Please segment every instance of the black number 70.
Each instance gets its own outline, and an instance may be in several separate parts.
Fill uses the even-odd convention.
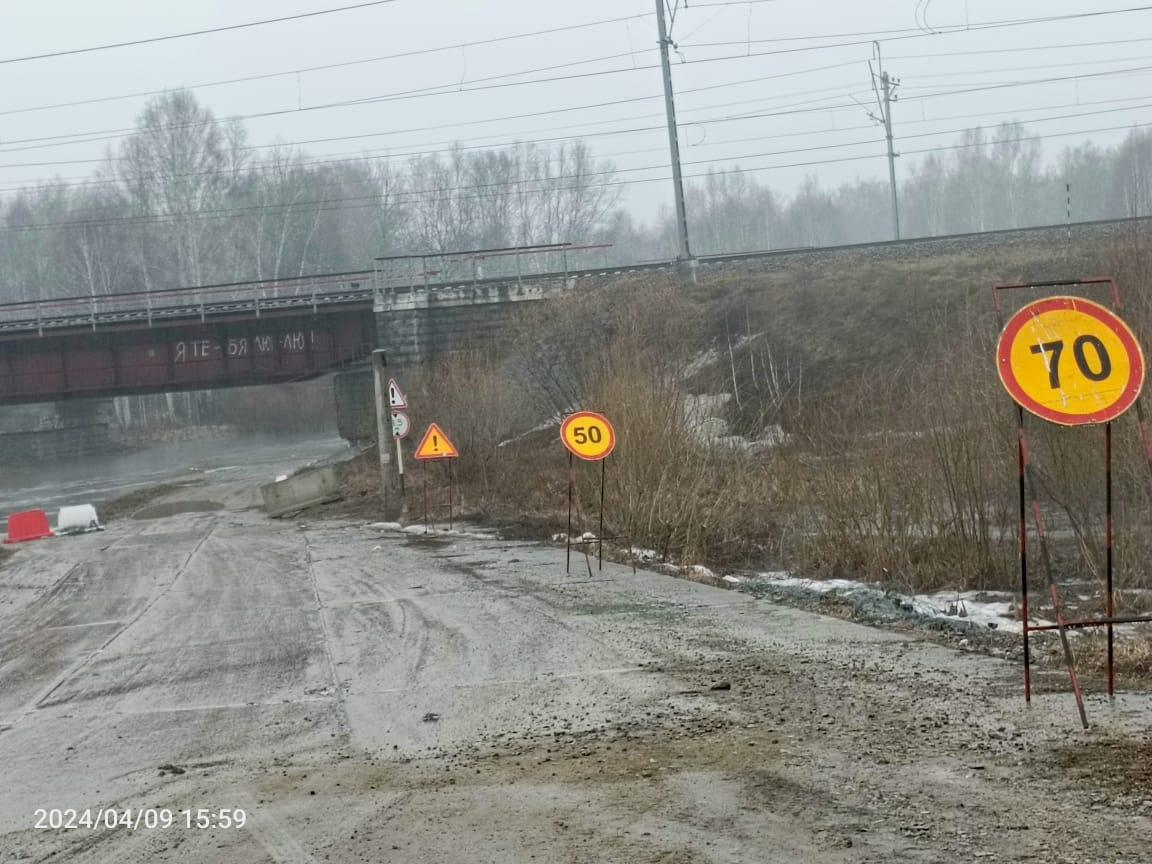
[[[1111,375],[1112,365],[1107,349],[1099,338],[1093,335],[1087,334],[1076,338],[1073,344],[1074,357],[1078,368],[1085,377],[1093,381],[1103,381]],[[1060,389],[1060,360],[1065,344],[1062,339],[1030,346],[1031,353],[1039,355],[1052,354],[1047,364],[1051,389]],[[1086,346],[1092,346],[1099,366],[1099,370],[1092,370],[1085,353]]]

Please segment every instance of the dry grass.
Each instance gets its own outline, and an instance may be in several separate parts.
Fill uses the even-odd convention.
[[[879,580],[910,590],[1016,588],[1016,416],[990,362],[998,331],[989,288],[996,281],[1112,270],[1131,282],[1131,317],[1139,331],[1152,330],[1152,297],[1139,290],[1152,273],[1152,242],[1137,238],[1114,249],[1078,250],[1076,265],[1041,250],[1019,250],[997,261],[954,258],[877,263],[851,271],[796,261],[752,277],[732,272],[706,273],[696,289],[676,288],[648,275],[610,290],[585,291],[530,309],[503,351],[445,359],[412,383],[415,430],[435,419],[463,449],[457,468],[461,511],[540,536],[564,528],[568,458],[551,426],[528,431],[572,408],[605,411],[616,424],[620,440],[607,472],[607,532],[679,562],[732,568],[779,569]],[[1103,568],[1102,432],[1057,429],[1035,422],[1028,424],[1059,579],[1099,579]],[[1126,420],[1116,426],[1116,560],[1118,588],[1152,586],[1145,564],[1152,552],[1152,480],[1134,425]],[[732,394],[727,417],[735,431],[754,439],[770,427],[784,427],[786,442],[754,453],[693,435],[684,392]],[[579,528],[595,528],[600,472],[580,463],[575,471]],[[445,483],[432,471],[433,495],[443,499]],[[710,348],[714,363],[692,363]]]

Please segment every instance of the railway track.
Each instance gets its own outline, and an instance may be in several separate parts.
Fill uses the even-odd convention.
[[[315,275],[274,280],[229,283],[149,292],[125,292],[95,297],[67,297],[0,304],[0,337],[57,331],[141,323],[154,324],[250,314],[255,317],[290,310],[319,310],[351,306],[371,306],[374,296],[374,272],[370,270]],[[698,269],[748,262],[809,256],[823,256],[939,246],[990,243],[1026,235],[1108,233],[1122,227],[1146,223],[1151,217],[1141,217],[924,237],[890,241],[705,255],[693,259]],[[422,282],[418,285],[387,286],[388,291],[434,290],[500,284],[612,278],[636,273],[673,270],[678,264],[672,259],[590,268],[482,278]]]

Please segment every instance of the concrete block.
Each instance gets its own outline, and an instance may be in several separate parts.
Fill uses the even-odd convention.
[[[59,507],[56,529],[56,534],[72,534],[103,530],[98,518],[97,512],[94,506],[90,504],[83,505],[72,505]]]
[[[287,479],[263,485],[260,489],[265,510],[270,516],[277,517],[314,505],[338,500],[342,498],[339,473],[336,466],[325,466],[316,468],[306,469]]]

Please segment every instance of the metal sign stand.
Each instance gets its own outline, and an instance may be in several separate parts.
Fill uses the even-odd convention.
[[[1114,698],[1114,625],[1128,623],[1152,623],[1152,616],[1116,616],[1114,596],[1113,475],[1112,422],[1104,423],[1105,455],[1106,560],[1105,564],[1106,614],[1104,618],[1076,620],[1066,620],[1050,551],[1048,536],[1039,502],[1036,479],[1027,436],[1024,408],[1017,404],[1019,537],[1022,631],[1023,635],[1025,699],[1030,705],[1032,693],[1030,633],[1056,630],[1059,635],[1082,726],[1088,728],[1083,696],[1068,635],[1070,629],[1105,627],[1107,632],[1107,691],[1110,698]],[[1028,566],[1028,512],[1030,508],[1040,550],[1041,563],[1048,586],[1056,624],[1030,624]],[[1045,282],[1000,284],[994,286],[995,307],[1001,328],[1005,325],[1001,291],[1028,288],[1108,286],[1116,310],[1120,308],[1119,294],[1113,278],[1108,277]],[[1152,448],[1141,402],[1137,399],[1136,406],[1147,464],[1152,473]]]
[[[395,437],[398,470],[399,476],[399,485],[402,500],[405,496],[405,489],[404,466],[401,439],[400,437]]]
[[[593,538],[572,540],[575,481],[574,458],[570,451],[568,457],[568,483],[567,498],[568,508],[566,540],[566,573],[570,573],[571,563],[571,551],[573,546],[580,547],[584,553],[589,577],[593,576],[587,548],[594,543],[597,547],[598,571],[603,572],[603,545],[605,540],[615,540],[624,539],[617,535],[605,536],[604,531],[605,498],[606,480],[606,466],[607,458],[599,460],[601,466],[599,496],[598,534]],[[632,550],[632,544],[629,538],[629,563],[634,574],[636,571],[635,562]],[[583,510],[576,501],[575,506],[578,513]]]
[[[448,530],[452,532],[454,525],[454,498],[455,500],[454,459],[421,460],[422,464],[425,533],[431,533],[429,527],[428,481],[427,462],[432,461],[439,461],[448,463],[449,494],[448,506]]]

